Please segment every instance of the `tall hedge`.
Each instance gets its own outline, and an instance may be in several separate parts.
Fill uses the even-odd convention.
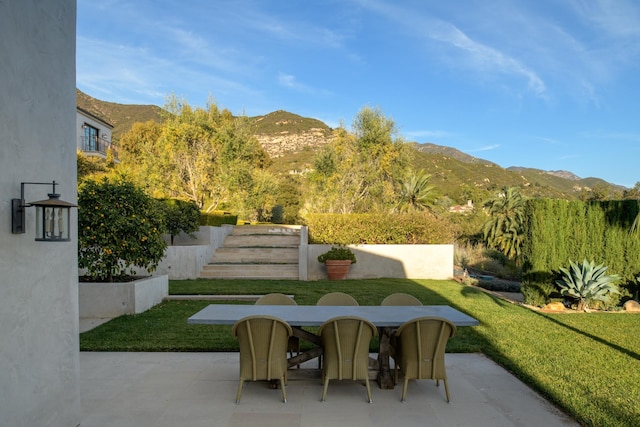
[[[629,234],[630,227],[638,212],[638,204],[636,200],[586,202],[544,199],[535,199],[526,201],[525,212],[525,237],[522,250],[523,260],[523,282],[547,282],[557,275],[559,268],[568,266],[569,261],[580,262],[584,259],[593,260],[598,264],[603,264],[609,268],[608,273],[620,275],[623,282],[632,281],[640,272],[640,239]]]
[[[309,231],[309,242],[317,244],[452,244],[454,240],[456,227],[445,218],[440,218],[428,212],[418,212],[403,214],[310,214],[304,219]]]

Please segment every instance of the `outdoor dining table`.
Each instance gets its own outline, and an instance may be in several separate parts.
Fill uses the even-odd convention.
[[[331,318],[339,316],[356,316],[364,318],[373,323],[379,330],[378,374],[377,379],[382,389],[391,389],[395,386],[391,373],[389,360],[390,348],[390,339],[393,330],[411,319],[427,316],[441,317],[449,320],[457,326],[476,326],[480,323],[472,317],[446,305],[402,306],[326,306],[304,305],[258,305],[236,304],[211,304],[206,307],[188,319],[188,324],[232,325],[241,318],[254,315],[263,315],[279,317],[293,327],[293,335],[319,346],[288,359],[289,368],[322,355],[322,342],[319,336],[310,332],[303,330],[302,327],[318,327]]]

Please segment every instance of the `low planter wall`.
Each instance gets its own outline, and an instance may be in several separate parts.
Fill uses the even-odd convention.
[[[387,278],[412,278],[445,280],[453,277],[454,248],[452,244],[444,244],[442,245],[351,245],[347,246],[356,254],[357,263],[351,265],[348,279]],[[321,280],[327,278],[324,265],[317,261],[317,256],[330,249],[332,245],[308,245],[307,256],[307,262],[308,280]]]
[[[164,257],[153,272],[155,274],[166,274],[170,279],[175,280],[194,279],[198,277],[203,266],[211,261],[214,250],[210,245],[193,245],[191,246],[168,246]],[[143,270],[139,270],[139,274],[148,274]]]
[[[222,246],[225,237],[232,232],[234,226],[224,225],[219,227],[207,226],[200,226],[200,230],[194,233],[194,238],[182,233],[174,237],[174,245],[167,247],[163,258],[158,265],[153,274],[159,275],[166,274],[172,280],[177,280],[194,279],[198,278],[203,266],[210,262],[216,249]],[[149,274],[143,269],[134,269],[135,273],[141,275]],[[169,243],[171,238],[165,235],[165,240]]]
[[[134,314],[141,313],[158,304],[168,295],[168,275],[160,275],[122,283],[101,283],[79,282],[79,317],[84,318],[100,318],[115,317],[125,314]]]

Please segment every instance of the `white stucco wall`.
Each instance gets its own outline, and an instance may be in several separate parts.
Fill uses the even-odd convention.
[[[22,427],[35,426],[75,427],[80,423],[77,263],[77,211],[72,209],[71,243],[35,242],[35,207],[27,208],[26,234],[11,234],[11,199],[20,197],[20,182],[59,182],[57,189],[64,201],[76,202],[76,169],[75,32],[76,0],[0,0],[0,135],[0,314],[0,426]],[[51,186],[25,186],[25,200],[30,201],[46,199]]]
[[[351,266],[348,278],[353,279],[382,278],[416,278],[443,280],[453,278],[454,249],[453,245],[445,244],[441,245],[349,245],[356,256],[357,262]],[[307,262],[308,280],[319,280],[327,278],[324,265],[317,261],[317,257],[331,248],[331,245],[309,245],[307,252]]]

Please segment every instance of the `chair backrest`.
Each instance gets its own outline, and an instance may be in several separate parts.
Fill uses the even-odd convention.
[[[332,292],[324,295],[317,301],[316,305],[333,306],[358,306],[359,304],[355,298],[348,294],[341,292]]]
[[[322,337],[324,352],[323,371],[325,378],[334,379],[350,379],[354,380],[368,378],[369,364],[369,347],[372,336],[377,336],[377,328],[368,320],[354,316],[340,316],[328,320],[322,324],[318,330],[318,335]]]
[[[419,306],[423,305],[422,302],[415,297],[409,294],[403,293],[396,293],[389,295],[382,301],[381,306]]]
[[[456,332],[456,326],[447,319],[436,317],[420,317],[406,322],[398,328],[395,334],[398,338],[400,349],[401,359],[400,364],[407,377],[419,379],[442,379],[447,377],[444,363],[445,350],[448,339],[454,336]]]
[[[279,379],[285,374],[288,367],[287,360],[287,345],[289,337],[293,334],[291,326],[278,317],[257,315],[244,317],[236,322],[232,328],[232,333],[239,339],[240,357],[240,378],[251,380],[264,380]]]
[[[272,293],[261,296],[255,303],[255,305],[297,305],[297,303],[290,297],[284,294],[278,293]]]

